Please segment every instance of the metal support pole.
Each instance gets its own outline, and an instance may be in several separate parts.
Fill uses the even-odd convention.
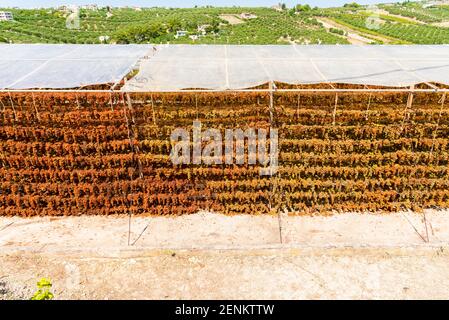
[[[372,93],[369,94],[367,109],[366,110],[365,116],[365,120],[368,121],[369,115],[370,106],[372,97]]]
[[[110,102],[111,110],[114,111],[113,103],[112,99],[112,95],[113,91],[110,91]]]
[[[401,126],[400,133],[401,131],[401,134],[404,129],[406,119],[408,115],[408,110],[411,109],[413,103],[414,95],[413,91],[415,87],[413,84],[411,87],[410,85],[410,89],[407,101],[406,107],[404,111],[404,115],[403,120]]]
[[[16,112],[12,98],[11,94],[9,91],[8,93],[10,101],[14,116],[14,120],[16,121],[17,120],[17,116]]]
[[[300,105],[301,95],[302,94],[298,93],[297,101],[297,105],[296,114],[298,121],[299,119],[299,113]]]
[[[432,144],[430,152],[431,158],[433,158],[433,153],[435,145],[435,141],[436,139],[437,133],[440,123],[441,118],[443,111],[446,98],[446,93],[444,93],[441,98],[439,102],[441,103],[441,105],[437,121],[433,134],[432,140]]]
[[[154,105],[153,94],[151,94],[151,102],[152,110],[153,124],[156,125],[156,118]]]
[[[336,116],[338,101],[338,93],[336,93],[335,97],[335,101],[333,113],[332,118],[333,116],[333,121],[332,123],[334,127],[336,123]]]
[[[82,91],[70,89],[57,90],[51,89],[40,89],[32,90],[34,89],[17,90],[13,89],[11,90],[1,89],[0,93],[16,92],[21,93],[29,93],[33,92],[46,93],[72,93],[76,92],[95,93],[111,93],[109,92],[118,93],[158,93],[210,93],[255,92],[269,92],[269,89],[242,89],[220,90],[206,89],[202,90],[158,90],[114,90],[87,89]],[[332,88],[326,89],[313,88],[309,89],[276,89],[276,92],[303,92],[314,93],[318,92],[329,93],[341,92],[352,93],[362,93],[366,92],[381,93],[407,93],[405,92],[422,93],[449,92],[449,89],[440,89],[436,90],[432,89],[415,89],[411,90],[408,88],[394,88],[374,89],[370,88],[366,89],[342,89]]]
[[[269,88],[270,100],[269,104],[270,122],[270,127],[273,122],[273,118],[274,102],[273,92],[274,90],[274,84],[273,82],[269,82]]]
[[[35,101],[35,97],[33,92],[32,94],[32,98],[35,111],[36,115],[38,121],[40,121],[40,117]]]

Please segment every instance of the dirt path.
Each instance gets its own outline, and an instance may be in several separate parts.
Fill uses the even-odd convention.
[[[344,30],[348,33],[348,39],[351,43],[358,44],[361,42],[364,42],[361,44],[367,44],[376,42],[374,40],[380,41],[384,43],[389,43],[393,42],[389,39],[380,35],[375,35],[364,33],[341,24],[340,24],[330,18],[320,17],[316,19],[320,21],[324,24],[325,23],[329,26],[327,27],[332,27]],[[353,43],[349,38],[349,37],[353,39]]]
[[[434,26],[446,28],[449,28],[449,21],[444,21],[446,22],[433,23],[432,25]]]
[[[220,17],[220,18],[226,21],[231,25],[235,25],[245,23],[245,21],[239,18],[235,15],[231,14],[222,14],[218,16]]]
[[[318,21],[322,23],[325,29],[329,31],[330,28],[337,28],[345,31],[347,32],[346,36],[341,36],[345,38],[352,44],[361,45],[373,43],[374,41],[370,39],[364,37],[352,30],[344,26],[342,26],[338,24],[330,19],[326,18],[322,17],[324,18],[317,18]]]

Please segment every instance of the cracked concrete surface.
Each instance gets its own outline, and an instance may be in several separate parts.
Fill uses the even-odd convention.
[[[128,246],[128,217],[122,217],[0,218],[0,299],[25,299],[31,295],[39,278],[47,277],[52,280],[55,297],[59,299],[342,299],[449,299],[449,211],[428,211],[424,214],[407,212],[386,215],[362,214],[340,214],[332,216],[300,217],[281,216],[281,229],[277,216],[237,216],[231,217],[204,212],[195,215],[179,217],[133,217],[131,223],[130,246]]]

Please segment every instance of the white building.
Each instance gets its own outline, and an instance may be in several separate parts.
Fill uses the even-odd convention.
[[[187,36],[187,34],[188,32],[184,30],[180,30],[176,32],[175,38],[178,39],[179,37],[183,37]]]
[[[243,19],[256,19],[257,17],[256,15],[249,13],[242,13],[241,15],[240,13],[240,18]]]
[[[103,43],[104,42],[106,42],[110,40],[110,37],[106,35],[107,36],[99,36],[99,41]]]
[[[13,20],[13,16],[11,12],[0,11],[0,21],[11,21]]]
[[[206,24],[198,26],[197,30],[199,34],[204,35],[208,34],[207,33],[207,29],[212,26],[208,24]]]
[[[81,6],[81,9],[88,10],[97,11],[98,9],[98,5],[94,4],[87,4],[89,5],[85,5]]]

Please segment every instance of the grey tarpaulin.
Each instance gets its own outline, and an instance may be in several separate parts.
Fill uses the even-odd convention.
[[[187,89],[231,90],[250,88],[273,81],[290,84],[342,83],[351,84],[374,85],[390,87],[403,87],[418,83],[431,82],[449,85],[449,45],[375,45],[365,46],[343,45],[311,45],[305,46],[289,45],[162,45],[157,47],[156,55],[142,62],[139,73],[121,89],[128,91],[173,91]]]
[[[24,44],[2,44],[0,48],[0,89],[9,89],[52,88],[56,89],[69,88],[77,88],[82,86],[109,83],[114,83],[122,79],[143,56],[152,51],[153,46],[149,45],[76,45]]]

